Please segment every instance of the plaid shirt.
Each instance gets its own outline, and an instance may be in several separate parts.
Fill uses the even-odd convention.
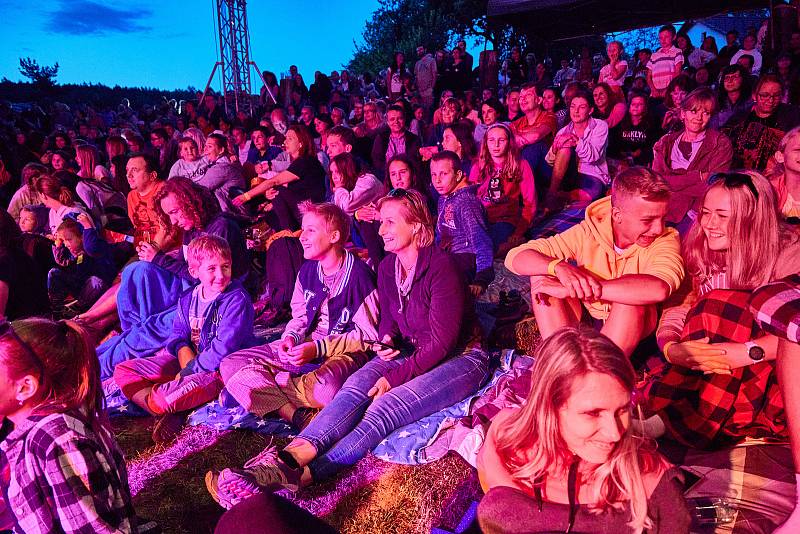
[[[702,449],[730,446],[748,437],[758,438],[787,439],[787,433],[783,402],[774,372],[775,363],[770,360],[731,370],[731,374],[706,374],[683,367],[666,364],[647,386],[645,393],[649,409],[659,414],[666,425],[668,435],[680,443]],[[714,289],[703,296],[694,304],[687,317],[681,341],[696,340],[708,336],[711,343],[748,341],[763,334],[749,310],[750,291]]]
[[[756,321],[762,329],[771,334],[796,343],[800,342],[800,275],[796,274],[757,289],[753,294],[750,300],[750,310]]]
[[[96,429],[87,426],[78,412],[41,416],[32,416],[8,434],[0,445],[0,474],[3,478],[3,496],[16,522],[14,532],[29,534],[46,533],[129,533],[135,531],[135,522],[123,456],[110,433],[99,425]]]

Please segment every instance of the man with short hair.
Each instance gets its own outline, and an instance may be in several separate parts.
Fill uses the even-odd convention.
[[[612,194],[589,205],[583,222],[553,237],[531,241],[511,250],[505,260],[506,267],[514,273],[531,277],[531,290],[534,296],[533,309],[541,335],[545,340],[561,327],[576,325],[585,320],[595,325],[629,356],[643,338],[653,332],[657,323],[657,306],[679,287],[684,276],[684,270],[677,231],[664,225],[670,194],[669,185],[660,176],[643,167],[631,167],[618,175],[612,186]]]
[[[402,107],[394,105],[388,109],[386,114],[388,129],[379,133],[374,140],[371,156],[372,165],[380,177],[384,175],[386,164],[392,157],[405,154],[413,159],[418,159],[421,145],[419,138],[406,129],[405,113]]]
[[[319,134],[316,130],[314,122],[315,116],[314,110],[313,106],[309,105],[304,105],[301,109],[300,115],[298,119],[298,123],[306,127],[309,133],[313,137],[319,137]]]
[[[420,96],[420,103],[428,114],[434,102],[434,88],[437,78],[437,66],[436,61],[423,45],[419,45],[416,50],[418,59],[414,67],[414,72],[416,83]]]
[[[462,39],[457,42],[456,48],[460,49],[462,59],[468,72],[472,72],[474,65],[474,59],[472,55],[467,51],[466,44],[466,40]]]
[[[733,29],[726,32],[726,45],[719,50],[718,56],[720,65],[725,65],[730,64],[730,61],[734,54],[740,50],[740,47],[737,41],[739,36],[738,30]]]

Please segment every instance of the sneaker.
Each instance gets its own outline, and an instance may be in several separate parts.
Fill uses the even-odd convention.
[[[299,489],[302,470],[292,469],[279,459],[277,447],[269,446],[259,454],[244,464],[243,469],[231,469],[227,468],[218,473],[210,471],[205,476],[206,487],[214,500],[227,509],[250,497],[265,491],[277,491],[283,489],[295,492]]]

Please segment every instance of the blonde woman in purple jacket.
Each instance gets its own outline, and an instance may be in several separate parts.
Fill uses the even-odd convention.
[[[350,377],[334,398],[300,434],[282,450],[270,447],[239,469],[225,469],[219,473],[208,472],[205,483],[213,497],[224,507],[229,508],[249,496],[268,490],[285,489],[294,490],[329,478],[362,458],[394,430],[451,405],[475,391],[488,375],[488,357],[473,338],[465,282],[452,256],[433,245],[434,227],[424,197],[416,191],[395,189],[377,203],[381,216],[380,234],[388,254],[378,269],[378,287],[381,315],[378,332],[380,339],[372,345],[376,356]]]

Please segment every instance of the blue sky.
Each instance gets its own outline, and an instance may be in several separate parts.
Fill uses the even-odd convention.
[[[58,83],[96,82],[110,85],[155,87],[165,89],[204,87],[218,54],[218,39],[215,34],[216,0],[118,0],[111,2],[104,0],[0,0],[0,15],[6,22],[0,36],[0,76],[16,81],[22,79],[18,69],[18,58],[29,56],[44,64],[60,63]],[[354,49],[353,40],[360,40],[365,21],[377,7],[377,0],[250,0],[247,5],[251,44],[251,57],[262,70],[287,71],[290,63],[297,64],[307,83],[311,83],[315,69],[330,72],[349,60]],[[218,91],[220,84],[218,75],[211,86]]]

